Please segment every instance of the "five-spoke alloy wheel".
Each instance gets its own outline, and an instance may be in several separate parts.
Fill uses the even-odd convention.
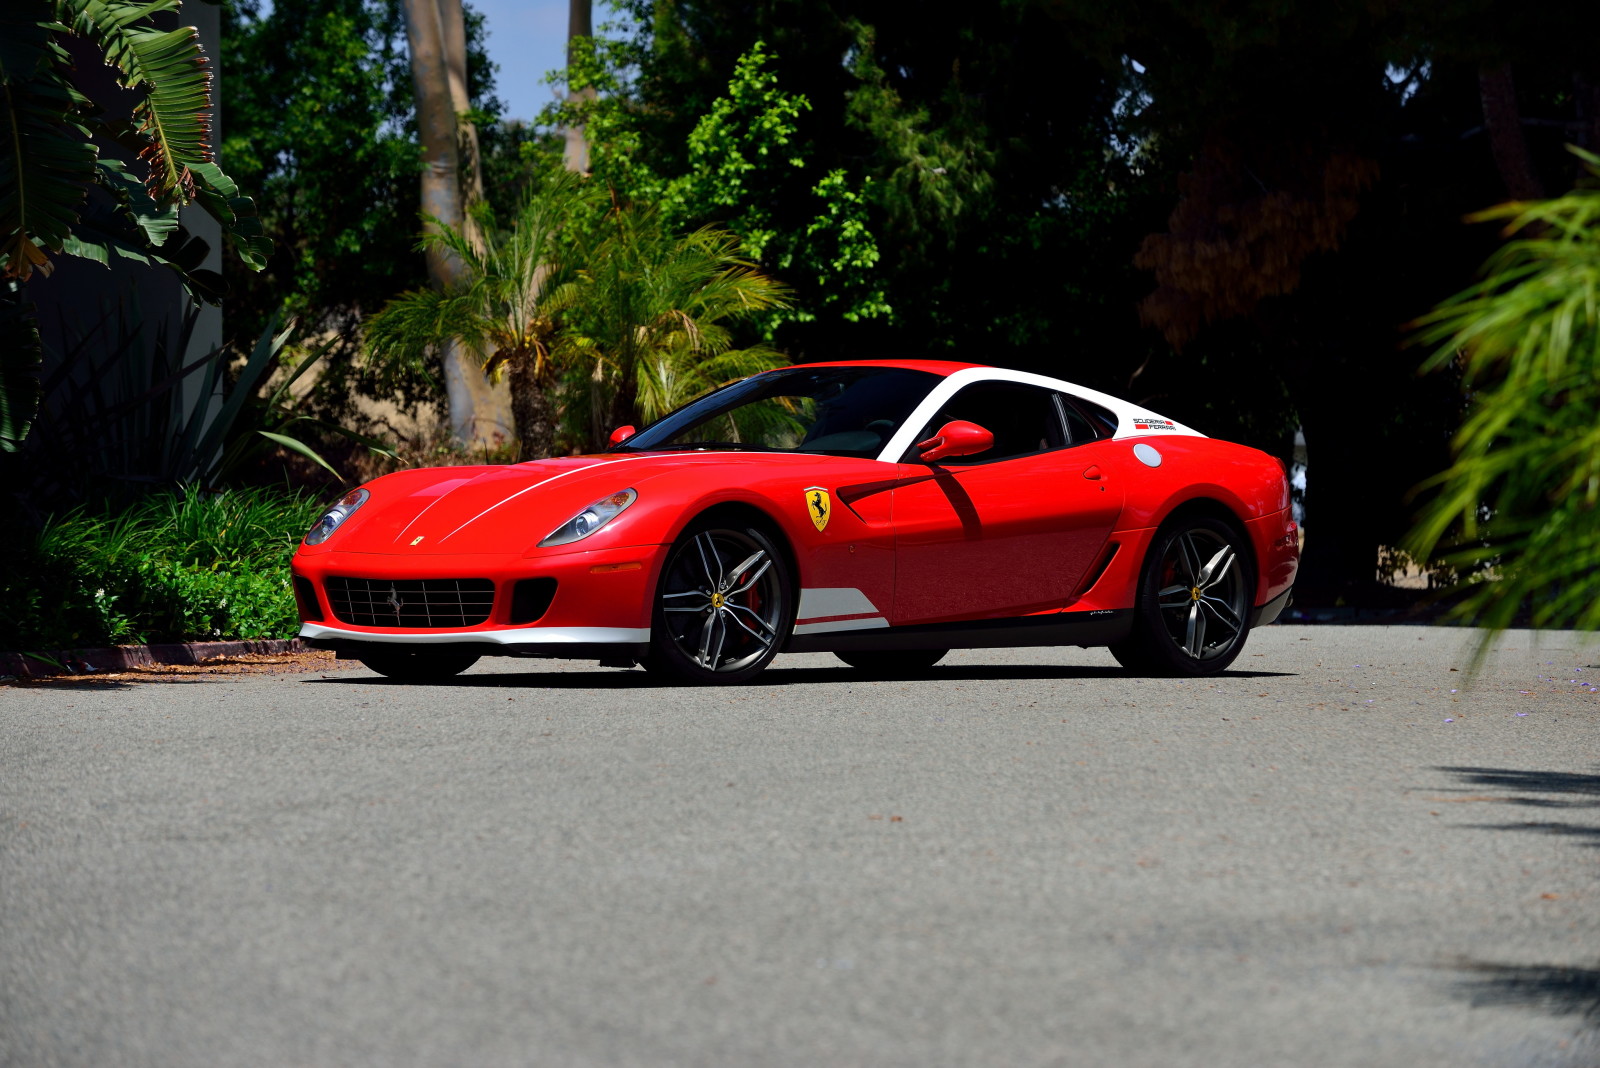
[[[671,548],[657,590],[652,622],[652,647],[643,664],[647,669],[674,681],[696,684],[728,684],[748,681],[765,668],[786,642],[793,624],[794,596],[788,565],[771,535],[759,526],[716,522],[692,524]]]
[[[1130,671],[1196,676],[1218,673],[1234,661],[1245,643],[1254,589],[1252,567],[1244,535],[1231,523],[1216,517],[1190,515],[1164,525],[1153,540],[1140,581],[1131,637],[1110,647],[1113,654]]]

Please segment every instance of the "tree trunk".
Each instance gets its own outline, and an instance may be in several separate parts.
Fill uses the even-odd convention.
[[[460,185],[465,210],[484,200],[484,192],[479,142],[475,124],[462,118],[471,108],[467,77],[464,13],[460,0],[437,0],[440,12],[442,36],[452,108],[457,116],[457,131]],[[481,234],[477,223],[468,209],[465,221],[467,235],[475,246],[481,247]]]
[[[568,171],[586,174],[590,171],[589,150],[584,126],[574,125],[566,128],[564,132],[564,165]],[[592,0],[569,0],[569,18],[567,60],[569,68],[575,63],[574,39],[592,37]],[[568,99],[570,103],[593,100],[596,94],[594,88],[586,88],[577,92],[569,92]]]
[[[534,372],[535,360],[525,355],[510,361],[508,378],[511,390],[512,406],[521,447],[521,458],[525,460],[548,457],[553,454],[556,435],[556,414],[550,399],[554,386],[548,375],[540,376]]]
[[[444,11],[453,5],[457,22],[461,19],[460,0],[404,0],[422,155],[421,208],[430,229],[439,225],[461,227],[466,217],[462,195],[457,112],[452,94]],[[494,389],[483,372],[479,355],[453,342],[446,345],[443,357],[450,430],[459,447],[498,449],[510,440],[512,433],[508,391]],[[467,268],[457,257],[439,248],[426,253],[430,280],[440,290],[464,285],[469,281]]]
[[[1515,200],[1539,199],[1544,195],[1542,186],[1534,169],[1524,134],[1510,64],[1480,67],[1479,80],[1485,124],[1497,168],[1510,197]]]

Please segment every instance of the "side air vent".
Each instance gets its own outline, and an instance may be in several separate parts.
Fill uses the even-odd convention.
[[[1081,596],[1093,588],[1103,575],[1116,555],[1120,547],[1119,543],[1113,541],[1107,544],[1095,566],[1088,572],[1074,596]]]

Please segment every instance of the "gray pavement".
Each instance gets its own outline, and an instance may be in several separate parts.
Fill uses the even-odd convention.
[[[957,652],[928,680],[861,682],[829,656],[785,657],[754,687],[719,691],[653,687],[645,674],[550,662],[488,660],[450,686],[396,686],[363,671],[0,687],[0,1065],[647,1065],[1600,1066],[1600,667],[1600,650],[1565,634],[1512,633],[1469,686],[1464,630],[1278,626],[1256,633],[1232,675],[1204,682],[1126,678],[1100,650]]]

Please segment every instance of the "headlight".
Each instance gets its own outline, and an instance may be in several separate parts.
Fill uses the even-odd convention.
[[[304,543],[308,545],[316,545],[323,542],[371,496],[367,489],[356,489],[347,494],[321,516],[304,538]]]
[[[559,546],[583,539],[602,527],[623,511],[637,499],[636,490],[629,488],[607,496],[593,503],[540,541],[539,547]]]

